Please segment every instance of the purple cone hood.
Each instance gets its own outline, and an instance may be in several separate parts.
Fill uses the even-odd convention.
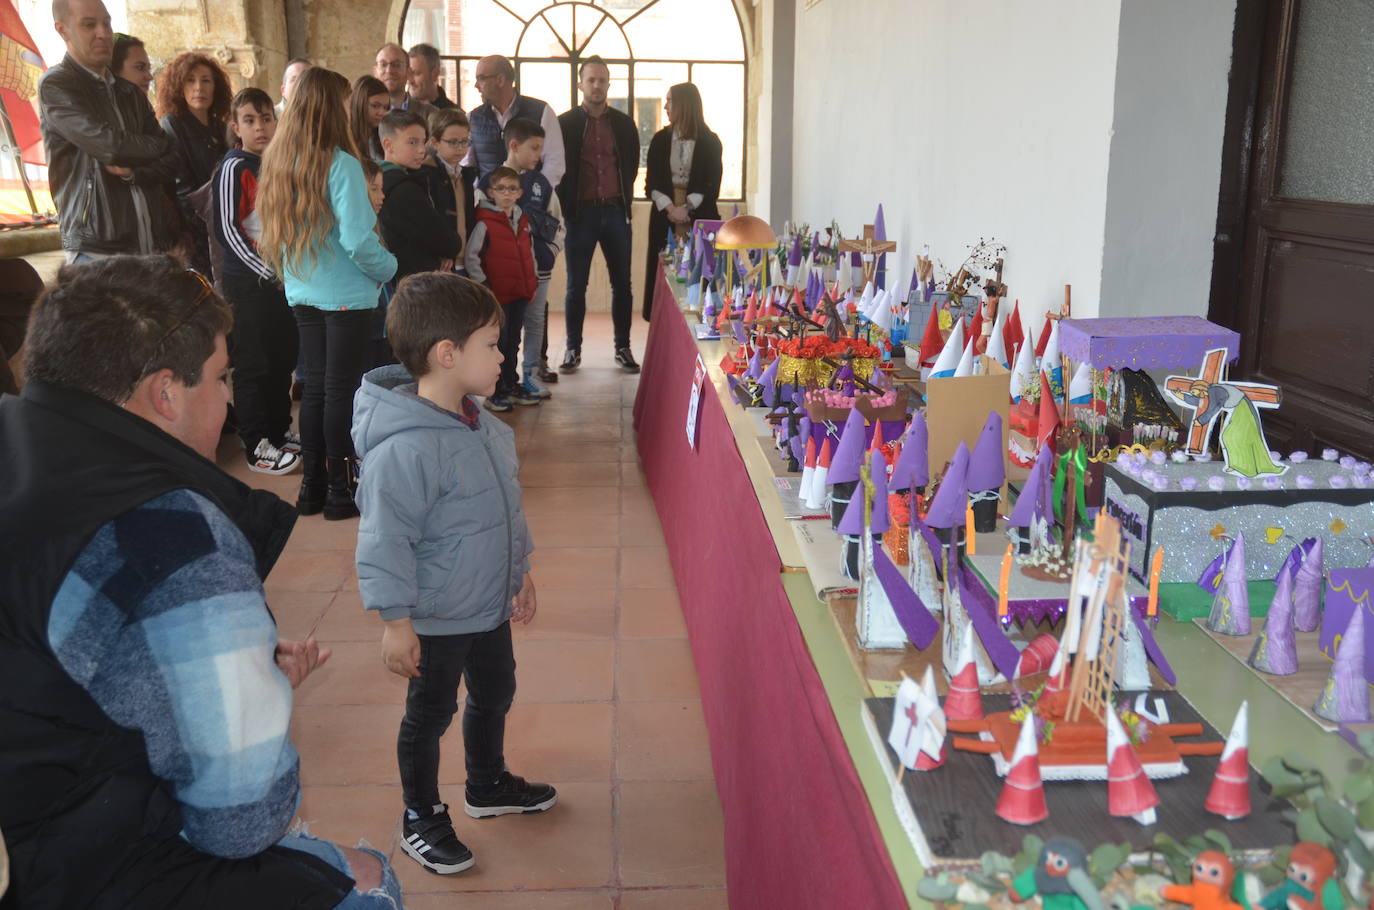
[[[960,442],[948,469],[930,506],[926,519],[926,524],[935,528],[953,528],[963,525],[966,519],[967,499],[966,478],[970,456],[966,443]]]
[[[827,485],[857,481],[860,475],[860,467],[867,446],[866,423],[863,414],[856,408],[852,408],[841,431],[840,440],[832,455],[831,465],[827,477]]]
[[[871,534],[880,534],[886,532],[890,526],[890,519],[888,509],[888,491],[887,462],[881,450],[874,448],[870,462],[874,488],[874,499],[870,523]]]
[[[1000,489],[1005,479],[1004,450],[1002,439],[1002,416],[995,411],[990,413],[979,436],[970,461],[967,481],[968,489],[973,492]]]
[[[891,481],[892,488],[898,490],[908,490],[925,486],[929,480],[928,457],[928,430],[924,412],[917,412],[913,416],[900,454],[895,465]]]

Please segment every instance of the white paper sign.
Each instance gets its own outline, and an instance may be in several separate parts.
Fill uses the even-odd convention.
[[[706,367],[700,355],[697,356],[695,366],[691,392],[686,421],[686,431],[689,444],[692,448],[696,448],[699,422],[699,408],[706,378]]]

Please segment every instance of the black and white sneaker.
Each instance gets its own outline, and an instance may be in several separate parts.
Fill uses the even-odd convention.
[[[550,808],[558,801],[554,787],[544,783],[529,782],[504,770],[495,785],[478,790],[467,784],[465,796],[465,811],[471,817],[480,819],[510,814],[540,813]]]
[[[627,347],[623,347],[615,349],[615,362],[627,373],[640,373],[640,367],[633,355],[631,348]]]
[[[281,448],[290,452],[299,453],[302,449],[301,440],[299,435],[295,430],[288,429],[284,435],[284,441]]]
[[[250,470],[255,472],[278,476],[290,473],[300,466],[300,453],[276,447],[266,438],[262,438],[254,449],[246,454]]]
[[[456,837],[446,803],[433,813],[412,819],[410,810],[403,814],[401,846],[404,852],[426,869],[437,874],[455,874],[471,868],[475,863],[475,858],[470,850]]]
[[[576,372],[581,363],[580,348],[568,348],[565,353],[565,356],[559,368],[559,373],[564,374],[570,374]]]

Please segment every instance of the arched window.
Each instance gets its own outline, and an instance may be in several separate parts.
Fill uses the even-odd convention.
[[[721,198],[735,200],[743,197],[746,147],[746,65],[743,33],[733,0],[429,0],[410,0],[403,21],[401,43],[408,48],[422,42],[438,48],[445,61],[443,83],[449,96],[467,111],[481,103],[474,82],[476,60],[488,54],[505,54],[515,64],[520,93],[544,99],[559,113],[580,103],[576,70],[581,60],[599,54],[611,69],[610,104],[634,117],[641,136],[641,173],[635,187],[642,192],[644,156],[651,136],[666,123],[662,105],[671,84],[689,81],[696,84],[702,96],[707,122],[720,137],[725,151]]]

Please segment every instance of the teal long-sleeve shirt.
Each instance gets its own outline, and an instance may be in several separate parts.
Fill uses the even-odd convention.
[[[321,249],[284,269],[283,282],[288,301],[293,306],[309,306],[328,311],[370,309],[377,305],[380,286],[394,276],[397,268],[397,258],[385,248],[376,229],[377,219],[369,198],[365,176],[358,160],[341,149],[335,149],[327,180],[327,195],[335,221]]]

